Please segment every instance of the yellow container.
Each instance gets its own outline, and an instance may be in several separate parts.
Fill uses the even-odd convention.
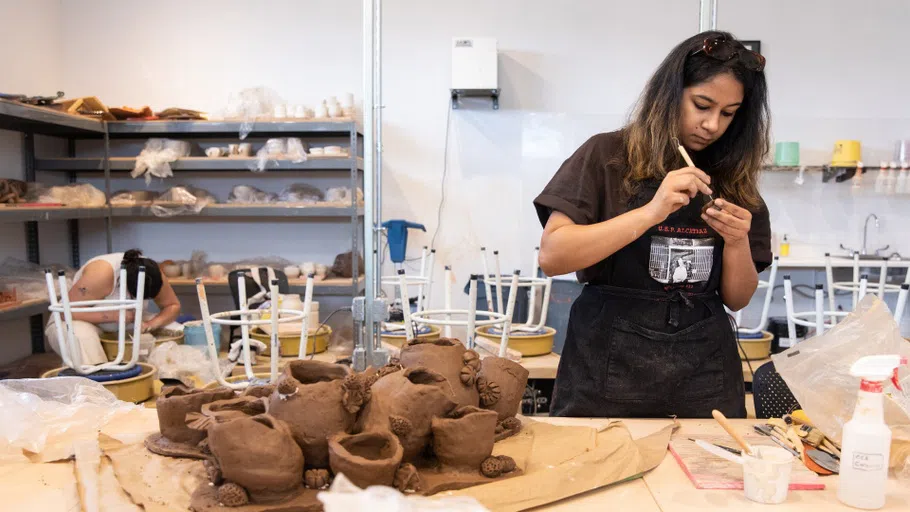
[[[116,357],[118,350],[118,333],[112,332],[102,332],[100,338],[103,350],[109,361],[113,361]],[[167,342],[172,341],[180,345],[184,344],[184,334],[181,332],[175,332],[173,336],[156,336],[155,347]],[[129,332],[126,337],[123,361],[129,361],[132,356],[132,337]],[[140,357],[148,357],[149,354],[140,353]]]
[[[861,145],[860,141],[854,140],[838,140],[835,144],[831,162],[831,167],[856,167],[858,161],[862,161],[861,154]]]
[[[769,332],[762,331],[762,337],[755,339],[739,339],[739,353],[741,360],[758,360],[770,358],[771,344],[774,336]]]
[[[406,340],[407,336],[403,333],[399,335],[393,335],[385,334],[381,335],[381,340],[394,346],[400,348]],[[432,340],[438,340],[441,336],[441,330],[439,327],[430,325],[429,328],[429,332],[417,335],[417,338],[421,340],[431,341]]]
[[[306,351],[307,354],[321,353],[326,351],[333,330],[329,326],[323,325],[317,334],[316,328],[312,328],[308,330],[307,346]],[[299,335],[291,335],[279,336],[279,340],[281,347],[280,356],[285,357],[297,356],[299,351],[300,336]],[[270,347],[271,337],[257,327],[250,330],[250,337],[264,343],[267,347],[263,355],[270,356]]]
[[[524,357],[529,357],[545,355],[550,353],[553,347],[556,330],[544,325],[545,333],[536,335],[513,335],[509,337],[508,348],[518,351]],[[475,334],[489,340],[498,345],[501,340],[501,334],[490,333],[494,326],[486,326],[475,329]]]
[[[126,402],[141,403],[151,398],[154,394],[154,387],[157,370],[154,366],[139,362],[138,365],[142,368],[140,374],[134,377],[118,381],[103,382],[101,383],[106,389],[110,391],[119,399]],[[41,375],[41,378],[50,378],[58,376],[61,372],[68,369],[66,366],[48,371]]]

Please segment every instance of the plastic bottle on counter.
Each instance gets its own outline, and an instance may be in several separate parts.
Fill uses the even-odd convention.
[[[852,181],[852,192],[859,192],[862,187],[862,185],[864,174],[864,166],[862,162],[858,161],[855,175]]]
[[[901,169],[899,174],[896,180],[895,189],[895,194],[905,194],[910,193],[910,189],[907,182],[908,176],[908,165],[910,165],[907,161],[901,161]]]
[[[907,359],[897,355],[876,355],[862,357],[853,364],[850,370],[851,375],[862,378],[853,417],[844,425],[839,480],[838,499],[848,506],[870,510],[884,507],[892,435],[890,428],[884,423],[883,401],[883,389],[886,381],[890,380],[897,389],[901,390],[897,375],[898,366],[907,365]]]
[[[892,161],[886,174],[885,181],[885,195],[891,195],[895,193],[896,178],[898,172],[897,170],[898,166],[897,162]]]
[[[875,193],[882,194],[885,192],[885,186],[886,174],[888,170],[888,162],[882,161],[880,165],[879,171],[876,177],[874,184],[874,189]]]
[[[779,251],[779,256],[784,257],[788,256],[790,252],[790,243],[787,234],[784,234],[783,238],[780,244]]]

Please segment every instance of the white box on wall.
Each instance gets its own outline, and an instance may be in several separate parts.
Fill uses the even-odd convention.
[[[498,89],[497,49],[497,39],[488,37],[459,37],[452,40],[452,76],[451,89]]]

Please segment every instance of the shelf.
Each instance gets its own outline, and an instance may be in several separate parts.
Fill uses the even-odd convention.
[[[35,315],[39,315],[46,312],[49,304],[47,300],[43,299],[34,299],[25,301],[18,306],[12,307],[4,309],[0,309],[0,321],[5,321],[22,318],[26,318]]]
[[[353,211],[352,207],[326,206],[287,205],[263,205],[255,204],[247,205],[225,204],[215,204],[204,207],[199,213],[190,213],[178,215],[171,217],[158,217],[152,213],[150,206],[112,206],[112,217],[145,217],[165,219],[177,218],[184,219],[198,217],[304,217],[348,219],[352,216]],[[356,209],[357,216],[362,218],[365,209],[361,206]]]
[[[63,113],[46,107],[38,107],[0,99],[0,129],[48,135],[99,138],[104,132],[104,127],[101,121],[91,118]]]
[[[214,121],[166,121],[113,121],[108,123],[108,129],[112,138],[133,138],[160,135],[190,136],[195,137],[236,135],[238,139],[242,122],[236,120]],[[318,136],[349,136],[351,132],[357,130],[357,123],[349,118],[340,118],[332,120],[296,120],[255,122],[250,137],[258,137],[303,134]]]
[[[313,296],[352,296],[353,280],[349,278],[332,278],[314,282]],[[226,279],[216,281],[203,279],[203,283],[205,286],[207,295],[230,295],[230,289]],[[168,280],[177,293],[195,293],[195,279],[173,278]],[[289,293],[301,294],[305,292],[305,280],[291,279],[289,283],[290,289]],[[358,293],[363,292],[365,284],[364,276],[361,276],[358,281]]]
[[[7,223],[37,221],[48,221],[73,219],[102,218],[106,217],[109,210],[105,207],[90,208],[72,207],[51,207],[47,208],[31,207],[7,207],[0,207],[0,223]]]
[[[201,171],[251,171],[250,166],[256,162],[257,158],[225,158],[187,157],[169,164],[174,171],[188,171],[192,172]],[[357,169],[363,170],[363,158],[352,159],[347,157],[309,157],[305,162],[295,162],[288,160],[277,160],[269,162],[266,172],[272,171],[323,170],[348,170],[356,163]],[[36,170],[61,171],[103,172],[104,160],[100,158],[52,158],[36,160]],[[135,168],[136,158],[130,157],[115,157],[110,159],[110,171],[131,171]]]

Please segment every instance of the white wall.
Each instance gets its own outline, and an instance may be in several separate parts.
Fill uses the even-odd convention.
[[[0,53],[0,92],[34,95],[51,95],[63,87],[61,8],[59,0],[36,0],[28,2],[13,0],[0,0],[0,40],[4,49]],[[18,359],[30,353],[28,319],[0,323],[4,333],[0,347],[0,364]],[[23,179],[22,134],[0,130],[0,178]],[[67,248],[65,223],[45,223],[39,226],[42,263],[66,262]],[[8,257],[26,260],[24,223],[0,224],[0,261]],[[48,141],[40,139],[36,141],[38,147],[46,146]]]
[[[674,44],[697,30],[698,2],[660,1],[612,2],[527,0],[443,2],[384,1],[384,218],[403,218],[427,224],[428,233],[411,233],[411,255],[430,241],[436,229],[443,169],[447,167],[445,205],[437,238],[438,262],[453,264],[460,288],[469,273],[480,271],[476,252],[481,245],[502,250],[504,269],[519,267],[527,274],[540,230],[531,202],[565,157],[593,133],[619,128],[650,73]],[[362,96],[360,0],[252,2],[248,0],[128,2],[109,0],[63,0],[58,48],[62,48],[60,73],[68,96],[96,95],[110,105],[184,106],[217,113],[226,106],[229,95],[247,87],[268,86],[290,102],[312,105],[326,96],[351,91]],[[760,39],[767,59],[776,140],[800,140],[805,163],[823,163],[836,138],[861,138],[865,160],[873,162],[889,156],[894,139],[910,137],[910,109],[901,88],[909,80],[901,29],[910,23],[907,1],[885,0],[861,4],[846,0],[805,2],[721,0],[718,24],[744,39]],[[856,244],[858,220],[873,210],[884,215],[879,239],[910,255],[898,221],[910,212],[910,198],[855,200],[842,186],[810,180],[802,189],[789,186],[789,176],[765,179],[774,228],[823,252],[843,243]],[[486,104],[473,102],[466,109],[450,111],[448,95],[450,38],[485,34],[499,39],[502,109],[493,112]],[[123,244],[140,245],[155,257],[180,257],[173,248],[206,248],[217,259],[239,259],[261,249],[217,239],[216,230],[230,225],[204,224],[205,244],[198,224],[139,223],[124,230]],[[333,247],[347,238],[347,225],[308,231],[306,225],[289,238],[286,225],[257,225],[254,241],[271,245],[261,252],[300,261],[312,258],[313,241]],[[84,255],[103,250],[103,238],[83,224]],[[448,132],[448,162],[443,162]]]

